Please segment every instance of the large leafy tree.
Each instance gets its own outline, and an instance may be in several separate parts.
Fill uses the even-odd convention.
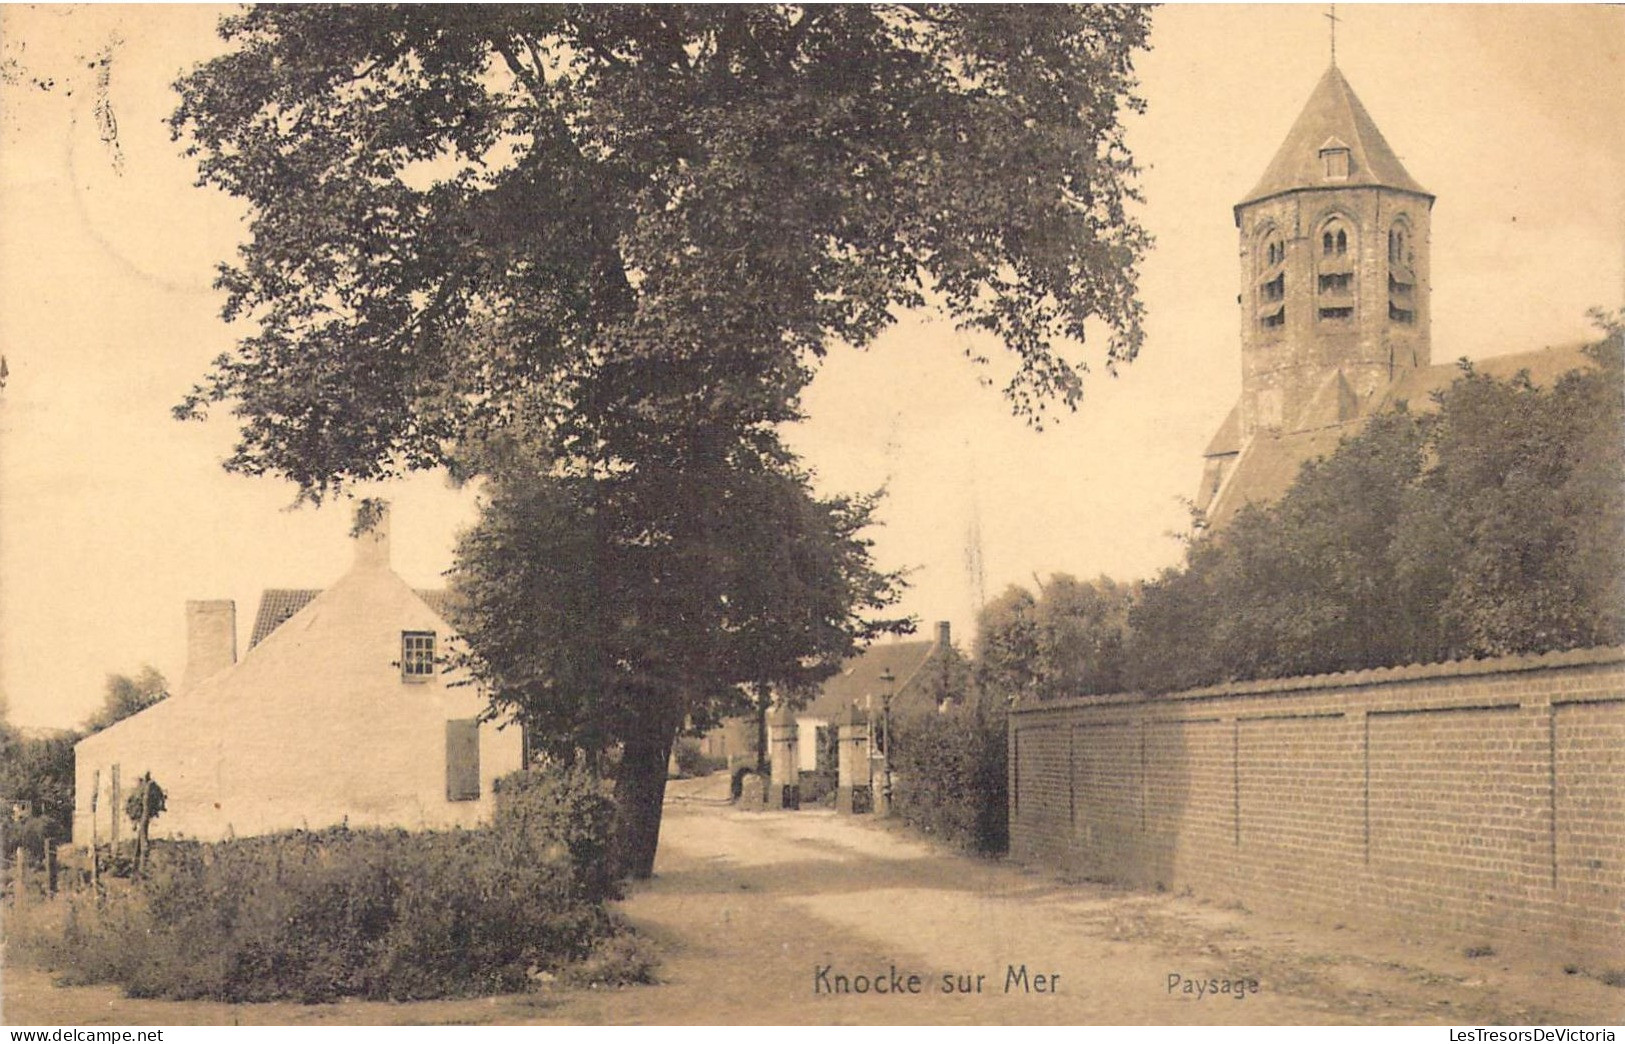
[[[245,201],[251,236],[220,276],[226,316],[254,326],[177,409],[188,417],[229,402],[243,434],[228,467],[288,477],[317,499],[353,481],[446,464],[478,470],[518,430],[541,462],[533,474],[565,480],[564,518],[581,503],[650,511],[624,523],[663,554],[700,556],[707,542],[667,527],[684,497],[723,506],[732,487],[753,505],[776,475],[812,517],[830,509],[811,498],[777,439],[821,357],[833,344],[867,345],[904,310],[931,303],[1009,346],[1018,364],[1006,390],[1016,410],[1034,417],[1082,396],[1080,341],[1103,338],[1106,366],[1132,358],[1142,339],[1134,271],[1148,239],[1129,213],[1136,171],[1123,142],[1119,113],[1136,108],[1131,57],[1146,41],[1148,12],[1136,6],[262,5],[221,23],[230,51],[183,78],[173,125],[198,159],[201,180]],[[824,646],[784,642],[774,654],[817,659]],[[697,603],[646,592],[648,614]],[[684,616],[659,624],[672,635],[696,625]],[[677,666],[662,686],[692,689]],[[579,484],[610,483],[589,498]]]
[[[874,570],[862,531],[869,522],[870,500],[819,499],[790,465],[735,458],[668,469],[647,466],[607,478],[563,477],[511,461],[496,470],[481,519],[460,541],[454,571],[454,614],[467,647],[462,659],[558,758],[596,757],[617,746],[617,857],[627,871],[645,875],[652,865],[671,742],[678,731],[752,709],[751,695],[769,691],[793,697],[829,675],[867,638],[901,623],[873,619],[894,597],[896,578]]]
[[[174,127],[198,157],[201,181],[240,197],[249,207],[251,237],[221,275],[228,318],[251,317],[257,326],[179,408],[187,415],[230,401],[243,426],[233,468],[283,474],[317,495],[340,482],[442,461],[468,430],[505,423],[521,403],[572,423],[588,454],[612,454],[652,426],[711,420],[732,428],[789,419],[812,362],[834,341],[861,345],[928,294],[969,326],[997,333],[1021,359],[1008,391],[1022,410],[1081,396],[1078,366],[1057,347],[1103,324],[1110,360],[1130,359],[1142,339],[1133,271],[1147,238],[1125,209],[1135,189],[1117,115],[1136,106],[1130,59],[1147,35],[1147,10],[1130,6],[527,6],[265,5],[221,23],[231,50],[182,79]]]

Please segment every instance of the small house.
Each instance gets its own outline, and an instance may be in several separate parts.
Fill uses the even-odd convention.
[[[325,590],[268,590],[263,595],[246,653],[237,658],[235,605],[229,601],[187,602],[188,661],[180,692],[77,743],[74,845],[88,847],[92,834],[92,793],[97,794],[96,831],[101,842],[131,827],[114,812],[147,772],[167,792],[166,810],[152,825],[152,836],[211,840],[340,825],[429,829],[474,825],[490,816],[494,780],[521,767],[524,756],[522,730],[482,719],[489,705],[484,691],[444,665],[446,644],[452,635],[438,593],[414,590],[390,568],[388,512],[357,538],[351,569]]]

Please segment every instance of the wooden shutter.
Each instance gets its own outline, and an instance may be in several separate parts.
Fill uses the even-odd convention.
[[[479,719],[447,720],[446,727],[446,784],[448,801],[478,800],[480,792]]]

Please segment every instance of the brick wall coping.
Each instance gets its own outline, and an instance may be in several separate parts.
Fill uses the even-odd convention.
[[[1091,695],[1017,704],[1012,711],[1015,715],[1041,713],[1081,707],[1206,700],[1227,697],[1291,693],[1323,689],[1384,685],[1429,679],[1511,673],[1567,667],[1625,663],[1625,646],[1604,646],[1553,652],[1357,670],[1316,675],[1231,682],[1160,695],[1129,693]]]

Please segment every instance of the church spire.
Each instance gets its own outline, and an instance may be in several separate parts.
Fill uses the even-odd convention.
[[[1241,207],[1285,193],[1301,190],[1376,186],[1424,196],[1431,203],[1433,197],[1408,174],[1335,63],[1326,70],[1258,184],[1236,205],[1238,223]]]
[[[1329,4],[1329,11],[1325,16],[1330,22],[1330,63],[1334,68],[1337,64],[1336,53],[1336,29],[1339,19],[1336,14],[1336,4]]]

